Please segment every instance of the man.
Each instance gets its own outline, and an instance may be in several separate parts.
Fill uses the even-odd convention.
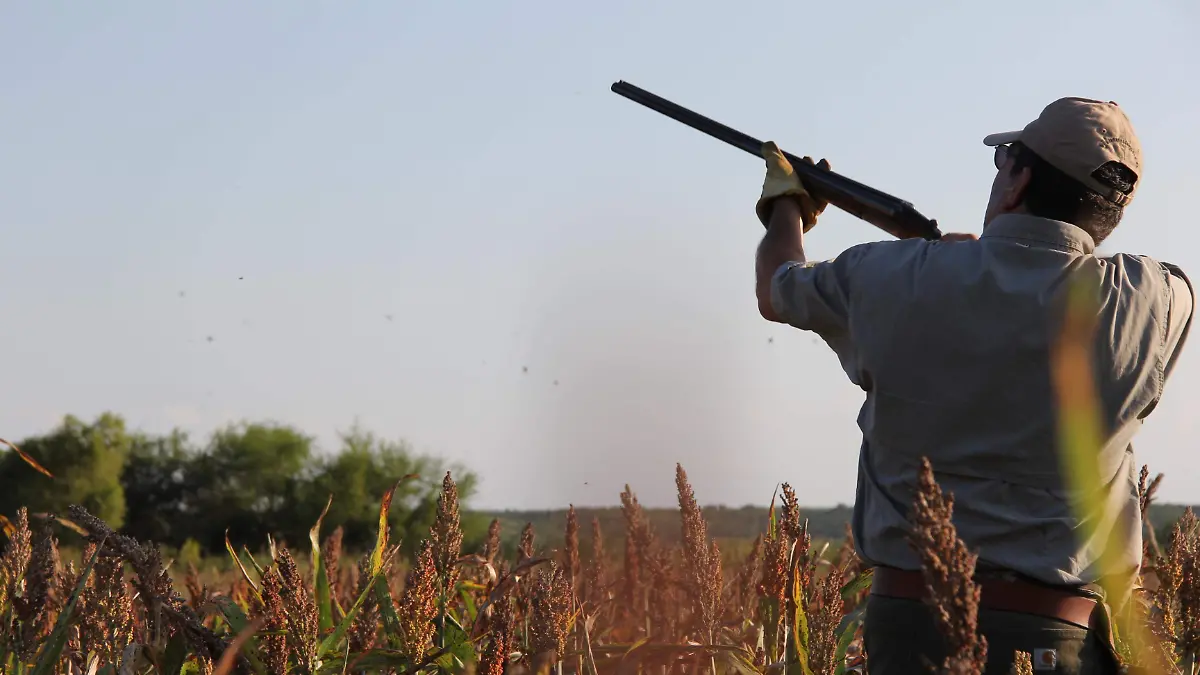
[[[1054,102],[1021,131],[988,136],[983,142],[995,148],[995,177],[981,235],[949,234],[940,241],[900,240],[857,245],[828,262],[807,262],[803,238],[826,206],[808,194],[774,143],[763,145],[768,171],[756,212],[767,229],[757,254],[757,298],[763,318],[817,333],[835,350],[848,377],[867,393],[858,421],[863,434],[852,528],[862,559],[876,571],[863,635],[871,674],[928,672],[926,663],[942,663],[944,646],[924,605],[919,560],[906,541],[907,518],[921,456],[928,456],[944,490],[954,494],[958,534],[979,558],[977,570],[982,596],[979,625],[989,644],[988,673],[1008,673],[1016,650],[1033,653],[1038,668],[1063,673],[1114,672],[1101,603],[1094,601],[1098,551],[1105,542],[1119,547],[1121,563],[1133,576],[1141,560],[1141,524],[1137,492],[1138,468],[1129,441],[1159,401],[1192,317],[1194,297],[1185,275],[1174,266],[1137,255],[1096,256],[1093,249],[1114,230],[1135,193],[1142,168],[1141,148],[1128,118],[1117,104],[1069,97]],[[1100,303],[1094,346],[1097,385],[1106,433],[1099,459],[1103,475],[1102,541],[1081,541],[1059,463],[1050,355],[1059,315],[1055,310],[1069,274],[1079,271],[1094,280]]]

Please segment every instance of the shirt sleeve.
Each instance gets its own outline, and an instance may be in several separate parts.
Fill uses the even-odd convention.
[[[1162,264],[1169,272],[1170,294],[1170,306],[1168,312],[1168,322],[1166,347],[1168,358],[1163,375],[1169,377],[1185,344],[1194,311],[1195,301],[1194,291],[1186,274],[1177,266],[1167,263]]]
[[[813,331],[825,337],[841,337],[849,334],[851,285],[854,270],[869,250],[869,244],[863,244],[848,249],[833,260],[817,262],[788,262],[779,267],[773,276],[771,286],[771,304],[776,314],[785,322],[799,329]]]
[[[772,307],[778,316],[791,326],[816,333],[836,354],[844,371],[852,383],[866,390],[869,386],[869,379],[862,370],[860,355],[852,339],[850,330],[852,285],[856,268],[868,251],[868,243],[846,250],[834,260],[802,263],[796,262],[786,263],[777,270],[772,279],[771,292]]]

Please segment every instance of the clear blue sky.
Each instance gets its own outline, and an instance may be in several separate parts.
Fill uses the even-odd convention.
[[[200,437],[235,419],[278,420],[310,430],[328,449],[352,423],[464,462],[483,475],[478,505],[528,507],[613,503],[627,481],[649,505],[673,502],[673,463],[683,462],[703,502],[766,503],[777,481],[790,481],[809,505],[853,500],[860,392],[847,382],[831,353],[805,333],[768,324],[755,313],[752,255],[761,231],[752,211],[763,178],[761,162],[610,93],[609,84],[623,78],[800,154],[828,157],[836,170],[910,200],[949,231],[978,231],[994,168],[983,135],[1022,126],[1052,100],[1070,94],[1117,101],[1128,110],[1145,146],[1145,185],[1107,249],[1150,254],[1200,274],[1195,194],[1200,178],[1199,10],[1189,0],[972,3],[964,2],[547,2],[29,2],[0,6],[0,355],[0,437],[17,438],[49,429],[65,412],[90,417],[109,408],[144,430],[188,429]],[[1137,445],[1141,460],[1168,474],[1162,496],[1198,502],[1200,344],[1193,344]],[[880,232],[832,210],[808,239],[813,254],[824,258]]]

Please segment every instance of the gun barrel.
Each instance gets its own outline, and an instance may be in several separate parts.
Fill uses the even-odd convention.
[[[919,236],[928,239],[941,238],[936,222],[920,215],[910,203],[831,171],[823,171],[784,151],[785,156],[816,196],[900,238]],[[762,159],[762,141],[624,81],[618,81],[610,87],[613,92]]]

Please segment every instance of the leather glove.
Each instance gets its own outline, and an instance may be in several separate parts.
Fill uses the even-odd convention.
[[[763,144],[761,152],[766,162],[767,169],[761,196],[756,205],[756,212],[764,227],[768,226],[774,201],[785,196],[794,199],[800,208],[804,232],[806,233],[814,227],[818,217],[829,203],[815,198],[806,190],[792,166],[775,143],[769,140]],[[816,166],[828,171],[831,165],[823,158]],[[811,157],[803,157],[804,161],[813,165]]]

